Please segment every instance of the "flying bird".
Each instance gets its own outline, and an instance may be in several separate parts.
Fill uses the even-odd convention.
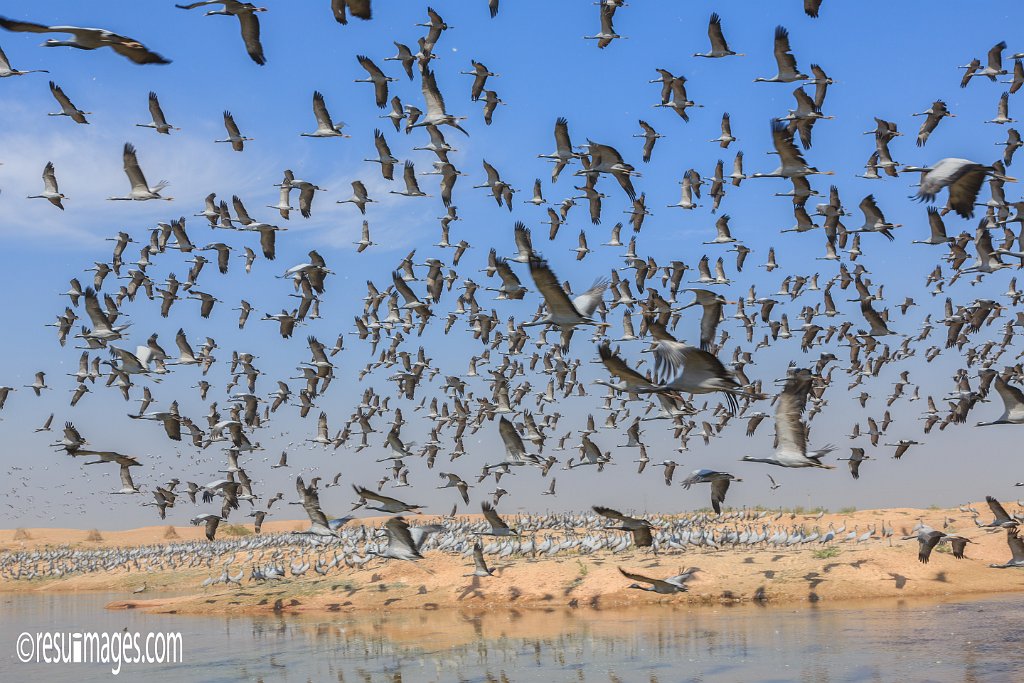
[[[71,38],[63,40],[48,39],[43,43],[43,47],[70,47],[83,50],[92,50],[108,47],[137,64],[169,64],[170,61],[145,47],[142,43],[132,38],[114,33],[106,29],[77,27],[73,26],[50,26],[0,17],[0,28],[16,32],[45,33],[60,33],[69,34]]]
[[[123,167],[131,186],[130,192],[127,196],[109,197],[108,200],[127,200],[142,201],[156,199],[169,201],[174,198],[161,196],[160,192],[169,185],[168,181],[162,180],[152,187],[148,185],[138,161],[135,147],[130,143],[125,143],[123,150]]]
[[[260,26],[257,13],[268,11],[263,7],[258,7],[250,3],[237,0],[203,0],[185,5],[175,4],[180,9],[188,10],[199,7],[214,5],[222,5],[221,9],[207,11],[206,16],[218,15],[229,16],[235,16],[238,20],[242,38],[249,56],[257,64],[263,66],[266,62],[262,45],[260,41]]]

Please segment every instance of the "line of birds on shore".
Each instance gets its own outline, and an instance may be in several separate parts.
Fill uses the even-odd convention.
[[[393,517],[380,527],[352,524],[330,538],[302,532],[286,532],[216,539],[209,532],[208,543],[176,541],[138,547],[86,549],[70,546],[56,546],[4,552],[0,557],[0,578],[13,581],[62,578],[82,574],[117,571],[144,573],[222,567],[223,571],[202,581],[202,588],[219,584],[241,586],[249,566],[248,582],[271,582],[303,577],[311,568],[316,576],[366,568],[374,558],[417,561],[429,550],[473,560],[473,572],[463,576],[483,578],[496,574],[485,555],[507,568],[514,562],[566,556],[621,555],[632,549],[669,556],[692,551],[715,552],[734,550],[819,548],[851,543],[858,546],[872,541],[918,540],[920,562],[928,563],[932,552],[940,543],[950,543],[952,557],[963,560],[967,544],[974,541],[962,535],[936,530],[919,521],[909,535],[899,536],[891,525],[868,525],[865,530],[829,523],[825,531],[816,526],[808,532],[806,524],[821,519],[823,513],[803,516],[802,522],[785,525],[798,517],[795,513],[745,510],[722,514],[653,515],[650,519],[635,518],[598,505],[585,514],[562,513],[517,515],[510,525],[485,504],[481,522],[447,516],[431,524],[412,526],[402,517]],[[1005,529],[1011,557],[1007,562],[989,565],[995,568],[1024,567],[1024,541],[1016,533],[1022,515],[1011,515],[991,496],[987,501],[995,518],[983,524],[972,507],[960,509],[974,514],[974,525],[992,532]],[[628,587],[663,594],[686,592],[686,581],[701,569],[695,567],[661,580],[621,569],[623,576],[636,582]]]
[[[81,574],[116,571],[143,573],[222,566],[222,573],[203,580],[202,588],[220,584],[242,586],[247,565],[251,568],[247,582],[275,582],[304,576],[312,569],[316,576],[365,568],[374,557],[415,560],[427,549],[473,559],[473,572],[464,576],[476,579],[493,576],[496,570],[487,564],[486,554],[507,568],[513,560],[525,561],[569,555],[587,556],[607,551],[616,556],[631,548],[630,538],[609,531],[629,531],[634,542],[643,528],[649,543],[636,543],[640,547],[650,547],[654,554],[673,554],[698,549],[705,551],[797,548],[885,540],[891,543],[895,530],[885,525],[847,532],[846,525],[808,532],[801,525],[772,528],[784,515],[749,511],[721,516],[658,517],[653,521],[633,519],[606,508],[594,507],[595,515],[519,515],[510,534],[505,523],[488,518],[479,524],[450,518],[431,525],[411,527],[399,518],[393,518],[380,529],[350,527],[339,537],[324,541],[315,537],[285,533],[221,540],[207,544],[183,542],[137,548],[75,549],[69,546],[9,552],[0,557],[0,577],[14,581],[61,578]],[[926,564],[937,544],[949,542],[955,559],[963,559],[969,538],[932,529],[920,522],[904,540],[919,540],[919,560]],[[974,523],[992,530],[1006,528],[1011,560],[991,567],[1024,567],[1024,540],[1017,536],[1015,525],[1020,516],[1010,517],[996,500],[987,501],[997,517],[989,524]],[[661,580],[619,568],[620,573],[635,582],[627,587],[662,594],[686,592],[686,582],[700,569],[695,567]],[[480,539],[484,536],[505,537],[483,545]],[[608,526],[608,518],[622,523],[621,527]],[[147,590],[145,582],[135,593]]]

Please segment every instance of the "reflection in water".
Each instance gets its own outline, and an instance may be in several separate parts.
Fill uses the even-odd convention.
[[[182,631],[186,664],[124,667],[117,680],[176,681],[363,681],[368,682],[489,681],[704,681],[1024,681],[1024,622],[1020,618],[1024,596],[1006,596],[968,601],[937,603],[907,601],[849,607],[687,608],[669,606],[614,610],[577,609],[469,612],[437,611],[291,616],[186,617],[103,610],[104,604],[123,595],[3,595],[0,602],[5,618],[0,624],[0,680],[29,680],[33,676],[46,676],[43,680],[110,681],[109,670],[99,665],[23,665],[14,659],[14,642],[21,631],[78,630]]]

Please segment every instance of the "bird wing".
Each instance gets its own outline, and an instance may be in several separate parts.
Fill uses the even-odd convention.
[[[599,357],[604,366],[611,375],[625,381],[629,384],[637,384],[643,386],[652,386],[651,382],[645,377],[635,370],[631,368],[615,353],[611,351],[609,343],[607,341],[598,346]]]
[[[386,522],[384,526],[387,532],[390,544],[394,544],[404,548],[415,557],[422,557],[417,549],[408,524],[402,517],[394,517]]]
[[[712,52],[724,52],[728,51],[728,46],[723,34],[720,17],[716,11],[710,15],[708,30],[708,35],[712,48]]]
[[[1010,549],[1013,560],[1018,561],[1024,561],[1024,539],[1017,535],[1017,530],[1013,528],[1007,528],[1007,542]]]
[[[619,152],[613,147],[604,144],[596,143],[588,139],[588,147],[596,162],[599,158],[601,164],[606,166],[621,165],[625,165],[625,161]],[[680,81],[684,79],[676,79],[676,81]]]
[[[632,534],[634,545],[638,547],[650,547],[653,542],[653,538],[651,530],[648,526],[644,525],[630,530]]]
[[[167,124],[166,120],[159,103],[157,94],[151,90],[149,93],[149,110],[154,123],[160,126],[166,126]]]
[[[473,554],[475,567],[479,570],[488,571],[482,550],[482,545],[478,540],[473,547]]]
[[[55,193],[59,192],[53,164],[49,161],[44,168],[42,175],[42,179],[44,180],[44,186],[46,191]]]
[[[223,115],[224,124],[230,138],[242,137],[236,124],[232,114],[228,111],[224,111]]]
[[[262,45],[260,41],[260,29],[258,17],[255,12],[243,12],[236,14],[240,24],[240,28],[242,37],[249,55],[254,62],[263,66],[266,62]]]
[[[628,572],[620,567],[619,568],[620,573],[628,579],[641,582],[647,583],[653,585],[659,581],[639,574]]]
[[[531,277],[544,299],[549,311],[553,317],[571,317],[579,314],[555,275],[545,260],[538,257],[531,257],[529,263]]]
[[[275,260],[275,242],[276,244],[275,230],[271,229],[260,230],[260,245],[265,258],[269,260]]]
[[[303,489],[299,491],[302,496],[302,504],[312,524],[325,527],[329,527],[329,523],[327,518],[320,506],[319,497],[316,490],[311,487],[307,490]]]
[[[859,207],[865,217],[866,222],[870,224],[874,227],[878,225],[886,222],[884,216],[878,206],[873,194],[869,194],[863,198],[859,205]]]
[[[937,126],[943,117],[945,109],[944,104],[941,110],[935,109],[938,102],[932,106],[933,112],[927,115],[919,130],[916,146],[924,146],[928,138]]]
[[[175,338],[175,342],[179,350],[181,358],[194,358],[194,354],[188,342],[185,334],[183,328],[179,328]]]
[[[629,522],[634,522],[639,521],[634,518],[629,517],[616,510],[601,506],[592,506],[593,511],[602,516],[626,523]]]
[[[369,58],[363,55],[357,55],[357,59],[359,63],[368,73],[371,79],[375,81],[380,80],[385,80],[387,78],[380,68]]]
[[[379,129],[375,129],[374,134],[374,144],[378,154],[379,159],[383,162],[394,158],[388,144],[386,139],[383,134]]]
[[[246,209],[241,199],[237,195],[233,195],[232,199],[233,207],[239,220],[237,221],[244,225],[248,225],[253,222]]]
[[[973,209],[975,201],[988,172],[986,167],[976,164],[970,164],[962,173],[948,188],[949,192],[949,204],[955,210],[957,214],[964,218],[973,218]]]
[[[502,416],[499,423],[499,433],[504,444],[508,457],[513,461],[519,462],[527,452],[522,438],[510,420]]]
[[[935,207],[931,206],[927,209],[928,215],[928,219],[932,240],[938,240],[945,241],[947,238],[945,225],[939,212]]]
[[[498,171],[484,159],[482,162],[487,178],[487,185],[490,186],[501,181]]]
[[[149,187],[137,159],[135,147],[130,143],[126,143],[123,150],[123,167],[133,189],[140,189],[144,191],[149,191]]]
[[[703,307],[703,312],[700,323],[700,343],[701,349],[707,351],[710,347],[721,316],[722,305],[717,303],[712,305]]]
[[[363,20],[368,20],[372,18],[371,0],[342,0],[347,4],[349,12],[354,16]]]
[[[721,504],[724,502],[726,493],[730,485],[731,480],[727,478],[719,478],[711,482],[711,494],[712,506],[716,514],[721,512]]]
[[[801,166],[806,166],[806,162],[797,148],[793,140],[793,135],[789,132],[785,123],[778,120],[773,120],[771,126],[773,145],[780,158],[782,167]]]
[[[402,277],[398,271],[392,271],[393,283],[396,289],[406,302],[408,304],[419,303],[419,299],[414,293]]]
[[[890,333],[885,322],[880,314],[873,308],[868,300],[861,300],[861,311],[871,328],[870,335],[881,334],[888,334]]]
[[[427,108],[427,118],[432,120],[437,119],[444,118],[446,114],[443,97],[437,85],[436,78],[433,72],[428,68],[423,68],[421,76],[421,81],[422,91]]]
[[[84,443],[84,442],[79,432],[71,422],[66,422],[63,432],[65,439],[72,442],[80,443]]]
[[[48,32],[66,32],[58,30],[64,27],[51,27],[40,24],[22,21],[12,20],[0,17],[0,27],[10,31],[17,32],[50,33]]]
[[[995,45],[988,51],[987,58],[987,64],[989,68],[998,71],[1002,69],[1002,52],[1006,47],[1005,41],[1001,41]]]
[[[411,160],[406,160],[403,172],[403,177],[407,190],[411,194],[416,194],[421,193],[415,173],[414,165]]]
[[[333,129],[333,123],[331,119],[322,94],[316,90],[313,95],[313,108],[318,127],[319,128]]]
[[[363,487],[355,486],[354,488],[359,496],[363,498],[377,501],[385,505],[392,504],[403,506],[406,504],[397,499],[376,493],[369,489]]]
[[[683,345],[675,349],[675,357],[682,359],[683,370],[686,383],[696,385],[709,378],[731,380],[731,374],[714,354],[694,347]],[[732,380],[732,386],[738,387],[734,380]],[[666,357],[666,362],[670,362],[672,358]],[[664,342],[661,347],[665,347]]]
[[[801,397],[795,392],[784,390],[780,396],[776,410],[775,418],[776,434],[778,439],[777,454],[785,454],[802,458],[806,457],[807,444],[806,439],[807,435],[805,425],[801,419],[802,407]]]
[[[554,132],[556,147],[559,156],[573,155],[571,142],[569,136],[567,119],[563,117],[559,117],[556,121]]]
[[[1001,376],[997,375],[995,381],[995,388],[1004,404],[1004,409],[1008,416],[1018,412],[1024,407],[1024,392],[1017,388],[1008,384]]]
[[[205,534],[208,539],[212,541],[220,522],[220,517],[209,515],[205,521]]]
[[[774,39],[774,55],[776,60],[779,73],[798,73],[795,56],[791,53],[791,49],[788,30],[781,26],[777,26],[775,30]]]
[[[508,264],[507,260],[503,258],[498,258],[495,262],[496,273],[502,281],[504,290],[517,290],[522,287],[521,282],[518,277]]]
[[[125,36],[105,32],[104,39],[104,44],[110,47],[119,54],[138,64],[169,64],[170,60],[146,48],[143,44],[136,40]],[[255,15],[244,15],[242,16],[252,16],[255,21]]]
[[[66,95],[60,86],[53,81],[49,81],[49,86],[52,93],[64,112],[74,111],[77,109]]]
[[[533,255],[533,250],[532,239],[530,230],[521,222],[517,222],[514,227],[514,240],[519,254],[526,256]]]
[[[93,326],[94,332],[99,331],[110,331],[111,324],[107,315],[100,307],[98,299],[94,290],[90,287],[84,291],[85,310]]]
[[[986,496],[986,501],[990,509],[994,515],[997,522],[1002,522],[1011,521],[1011,518],[998,500],[991,496]]]
[[[127,489],[135,489],[135,486],[132,480],[130,469],[128,464],[120,464],[120,478],[123,486]]]
[[[921,563],[927,564],[931,553],[934,548],[943,538],[943,532],[934,530],[918,536],[919,544],[919,553],[918,558]]]
[[[328,363],[328,359],[326,354],[324,345],[315,338],[311,336],[306,339],[315,361],[319,363]]]
[[[591,317],[602,301],[603,294],[607,289],[609,285],[608,281],[601,279],[596,282],[587,290],[572,301],[573,307],[584,317]]]
[[[378,66],[367,57],[361,55],[357,57],[359,62],[368,73],[374,84],[375,96],[376,103],[379,108],[383,108],[387,104],[388,86],[388,79]]]
[[[482,514],[494,530],[503,529],[508,530],[509,526],[503,521],[495,510],[486,500],[481,503]]]

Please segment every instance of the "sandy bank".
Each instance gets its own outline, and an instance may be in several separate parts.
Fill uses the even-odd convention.
[[[533,560],[487,558],[496,575],[482,579],[470,576],[472,560],[431,551],[423,562],[374,561],[359,570],[343,568],[323,577],[313,573],[268,584],[244,583],[242,587],[199,587],[203,579],[220,572],[220,568],[137,573],[122,571],[27,581],[0,580],[1,591],[124,591],[126,599],[112,603],[110,608],[133,608],[166,613],[292,612],[412,609],[434,610],[454,608],[477,610],[512,608],[619,607],[659,602],[675,604],[735,602],[762,599],[771,605],[816,601],[831,603],[872,598],[952,596],[1024,590],[1024,571],[989,569],[990,562],[1005,562],[1009,557],[1004,531],[989,533],[976,527],[969,514],[954,510],[889,509],[827,514],[818,520],[807,515],[785,516],[777,523],[826,529],[829,523],[853,529],[886,523],[897,531],[893,538],[835,544],[828,549],[815,543],[792,549],[757,548],[699,549],[657,556],[631,549],[618,554],[567,555]],[[14,541],[14,531],[0,531],[0,551],[66,543],[85,548],[163,543],[167,527],[148,527],[126,531],[101,532],[102,540],[86,541],[87,531],[60,529],[26,529],[29,539]],[[928,525],[971,537],[966,559],[956,560],[947,552],[936,551],[928,565],[917,562],[917,542],[898,540],[920,518]],[[618,567],[660,578],[690,567],[698,567],[687,593],[669,597],[628,589]],[[301,521],[277,521],[264,525],[264,532],[304,529]],[[199,539],[203,530],[190,527],[174,527],[179,539]],[[132,596],[131,591],[145,583],[147,592]],[[984,502],[973,506],[990,519]]]

